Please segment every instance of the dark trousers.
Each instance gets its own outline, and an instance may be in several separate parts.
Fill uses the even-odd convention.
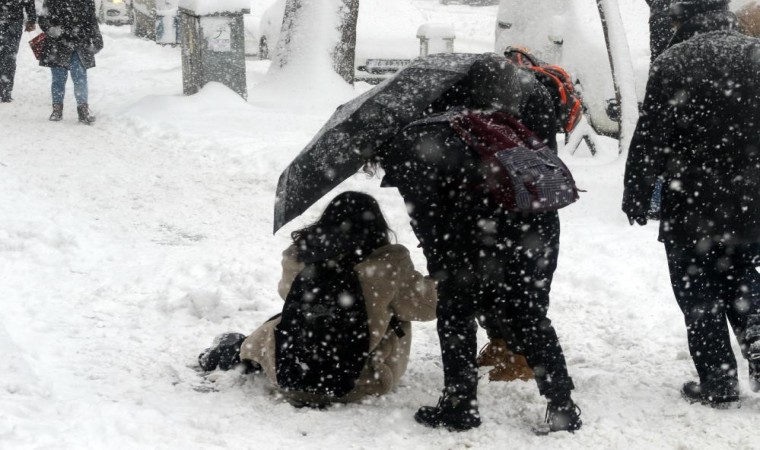
[[[445,387],[451,392],[474,395],[477,391],[476,340],[476,317],[486,320],[491,328],[498,328],[497,334],[505,338],[512,349],[523,354],[534,371],[540,393],[550,399],[567,397],[574,386],[568,374],[565,359],[556,333],[547,315],[551,282],[557,261],[559,246],[559,220],[556,213],[545,213],[530,216],[514,217],[499,221],[494,235],[497,239],[466,239],[461,242],[495,242],[492,246],[484,245],[459,252],[460,257],[451,259],[444,263],[448,275],[438,285],[437,325],[442,354]]]
[[[0,20],[0,100],[5,100],[10,99],[13,88],[16,69],[16,60],[23,28],[23,20]]]
[[[708,391],[716,391],[737,386],[737,363],[732,349],[727,319],[732,327],[743,353],[746,352],[745,335],[750,318],[760,313],[760,275],[756,270],[759,245],[732,245],[714,244],[705,249],[667,242],[665,244],[673,291],[685,319],[689,349],[703,388]]]

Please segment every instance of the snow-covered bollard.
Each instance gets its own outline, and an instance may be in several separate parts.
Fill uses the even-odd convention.
[[[177,8],[171,8],[162,10],[156,9],[156,24],[155,39],[156,43],[164,45],[175,45],[180,42],[179,33],[179,17]]]
[[[427,23],[420,26],[417,32],[417,37],[420,41],[420,56],[425,57],[430,54],[443,53],[453,53],[454,49],[454,41],[456,37],[453,25],[441,23]]]
[[[245,98],[247,98],[245,63],[243,14],[249,13],[250,0],[180,0],[179,5],[182,51],[183,91],[185,95],[195,94],[207,83],[211,81],[222,83]]]

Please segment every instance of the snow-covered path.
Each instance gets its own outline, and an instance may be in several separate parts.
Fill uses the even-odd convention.
[[[279,173],[344,99],[345,93],[298,108],[273,106],[277,94],[261,84],[267,63],[249,61],[249,102],[245,102],[221,86],[211,85],[194,97],[182,97],[178,49],[161,47],[131,38],[124,28],[104,27],[106,46],[90,76],[91,102],[99,121],[92,127],[77,125],[71,101],[61,123],[49,123],[49,76],[22,47],[14,103],[0,108],[0,448],[159,448],[438,448],[759,448],[760,397],[747,388],[746,363],[740,362],[743,408],[724,412],[687,404],[679,398],[680,383],[694,378],[681,317],[669,289],[664,256],[654,227],[631,228],[620,210],[622,162],[564,155],[585,193],[579,203],[563,211],[562,247],[550,312],[563,342],[585,425],[576,435],[534,436],[530,428],[542,421],[545,404],[532,383],[493,384],[483,378],[479,387],[483,425],[475,431],[455,434],[419,427],[411,417],[420,405],[435,402],[443,380],[434,323],[416,324],[412,358],[402,388],[387,396],[324,411],[298,410],[274,397],[264,379],[232,372],[216,374],[215,382],[203,381],[193,369],[197,354],[221,331],[250,331],[281,308],[275,290],[279,275],[279,253],[287,243],[287,232],[316,215],[317,207],[302,220],[272,237],[271,224],[274,190]],[[398,193],[378,188],[379,180],[357,175],[338,189],[363,189],[377,196],[401,242],[413,249],[416,243]],[[414,261],[422,271],[425,259],[415,249]]]

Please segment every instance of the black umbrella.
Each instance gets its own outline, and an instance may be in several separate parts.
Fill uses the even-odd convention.
[[[339,107],[333,115],[311,141],[281,174],[278,182],[274,214],[274,232],[298,216],[330,190],[355,173],[374,155],[376,150],[400,131],[406,125],[433,111],[445,110],[448,105],[495,108],[516,114],[520,111],[527,95],[520,95],[533,80],[533,76],[519,69],[502,56],[491,53],[483,54],[438,54],[416,60],[389,79],[362,95]]]

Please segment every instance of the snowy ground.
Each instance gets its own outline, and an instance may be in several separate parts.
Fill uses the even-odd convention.
[[[416,324],[410,367],[397,393],[326,411],[297,410],[273,396],[265,379],[231,372],[217,374],[215,383],[201,380],[193,368],[197,355],[220,331],[250,331],[282,306],[275,292],[279,273],[279,255],[291,230],[314,218],[319,206],[275,236],[271,235],[274,192],[278,175],[338,105],[357,93],[339,89],[316,93],[297,104],[288,93],[264,82],[267,62],[249,61],[249,102],[216,84],[193,97],[182,97],[179,49],[161,47],[132,38],[125,28],[104,27],[106,48],[98,57],[98,67],[90,72],[91,100],[99,121],[92,127],[77,125],[71,90],[62,123],[49,123],[49,71],[37,66],[27,48],[21,48],[14,104],[0,106],[0,406],[0,448],[234,448],[431,448],[627,448],[758,448],[760,397],[748,391],[745,361],[740,361],[743,408],[724,412],[687,404],[678,397],[681,383],[696,377],[687,352],[683,323],[669,288],[664,255],[654,227],[631,228],[620,210],[623,164],[619,159],[564,155],[584,192],[580,202],[562,211],[562,248],[550,313],[560,335],[577,388],[575,398],[583,409],[584,428],[574,435],[534,436],[530,428],[542,421],[545,405],[533,383],[496,384],[482,379],[480,386],[482,425],[478,430],[454,434],[417,425],[412,417],[419,405],[435,403],[443,380],[434,323]],[[378,187],[379,180],[358,175],[337,189],[361,189],[377,195],[401,243],[415,250],[416,243],[398,193]],[[414,250],[415,263],[423,271],[424,258]],[[435,0],[417,0],[430,9]],[[616,142],[608,141],[608,150],[614,154]],[[479,37],[486,51],[491,42]]]

